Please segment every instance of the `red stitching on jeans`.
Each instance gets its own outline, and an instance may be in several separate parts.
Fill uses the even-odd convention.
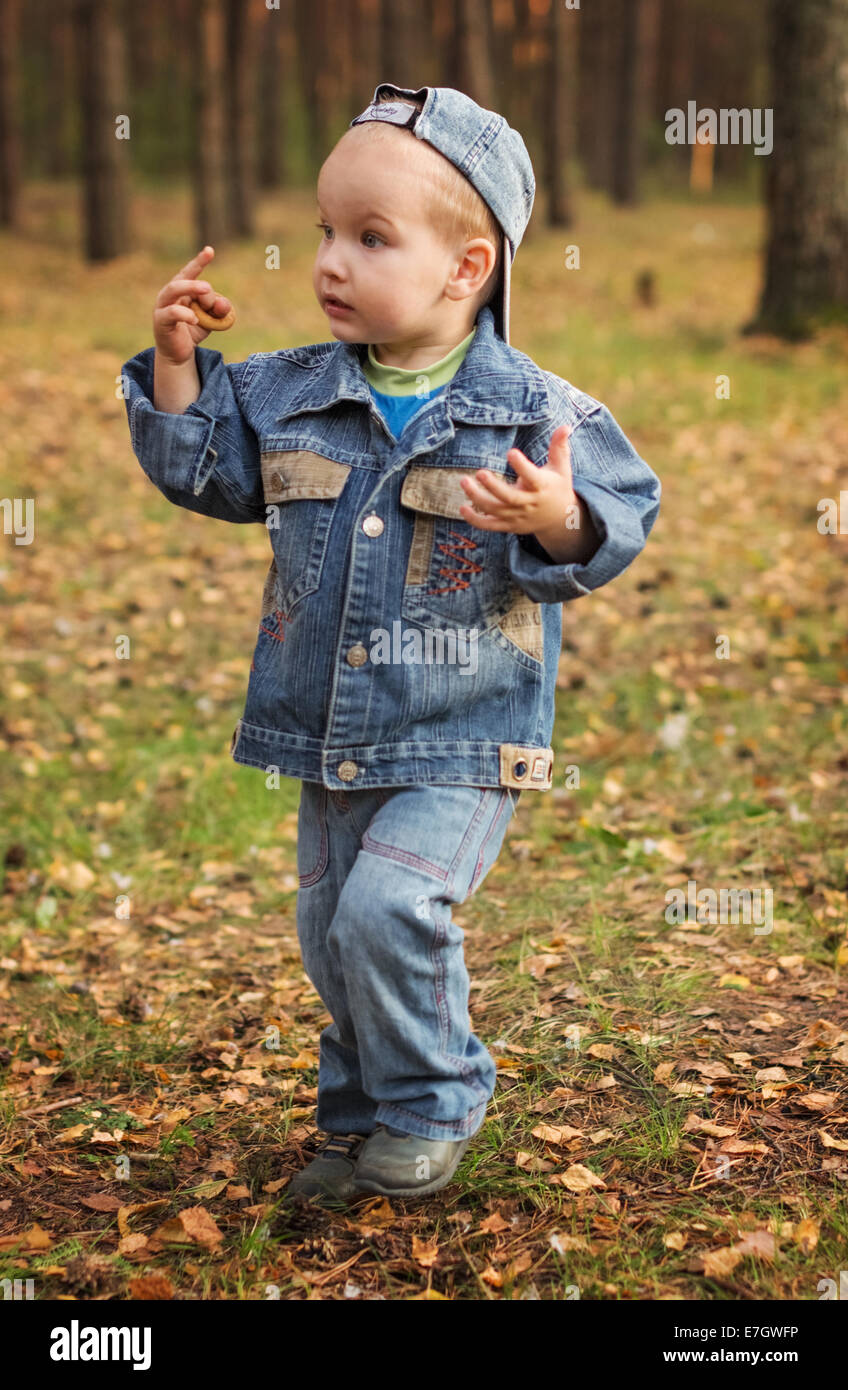
[[[477,548],[477,543],[472,539],[450,528],[449,534],[457,538],[457,543],[453,545],[439,542],[438,547],[442,552],[451,556],[460,563],[456,568],[448,567],[441,567],[438,574],[451,577],[456,582],[438,589],[429,589],[427,593],[436,594],[456,591],[468,588],[470,580],[459,577],[463,574],[472,574],[482,572],[483,565],[460,553],[460,547],[473,550]]]

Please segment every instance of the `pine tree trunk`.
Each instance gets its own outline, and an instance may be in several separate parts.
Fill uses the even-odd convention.
[[[616,66],[616,94],[610,190],[614,202],[620,205],[635,205],[639,200],[639,179],[641,163],[644,55],[643,50],[644,18],[644,0],[619,0],[617,22],[618,60]]]
[[[353,119],[370,101],[376,87],[380,81],[387,80],[383,75],[380,48],[380,0],[350,0],[350,13],[353,30],[351,37],[354,59],[355,83],[355,97],[349,119]]]
[[[286,113],[283,97],[286,84],[283,56],[283,33],[291,24],[288,2],[275,9],[265,9],[259,37],[260,52],[259,59],[260,113],[258,125],[257,182],[262,189],[276,189],[287,182],[288,167],[286,144]]]
[[[45,36],[48,50],[47,63],[47,91],[45,95],[46,121],[44,135],[46,174],[52,178],[66,178],[74,171],[68,140],[70,117],[73,105],[73,38],[68,4],[63,2],[52,16]]]
[[[328,133],[329,127],[328,112],[324,102],[321,79],[327,46],[327,11],[326,0],[294,0],[294,12],[296,47],[296,61],[300,82],[300,95],[305,124],[307,147],[311,176],[316,179],[320,168],[329,151]]]
[[[217,249],[231,234],[230,208],[226,174],[227,145],[226,130],[226,104],[225,19],[223,0],[206,0],[191,13],[194,33],[192,48],[194,54],[192,99],[194,121],[192,170],[195,194],[195,245],[198,249],[208,243]]]
[[[454,48],[455,64],[453,85],[486,109],[492,109],[494,105],[494,86],[489,38],[487,7],[486,0],[456,0]]]
[[[113,258],[130,251],[128,221],[128,139],[118,138],[118,117],[129,115],[126,97],[123,35],[119,24],[116,0],[77,0],[78,73],[81,131],[84,252],[89,261],[99,261]]]
[[[421,85],[422,51],[423,31],[420,21],[420,0],[381,0],[379,28],[380,38],[380,61],[381,73],[378,82],[390,82],[397,86],[416,89]]]
[[[255,220],[256,154],[255,147],[255,80],[257,23],[258,15],[252,0],[227,0],[226,19],[227,49],[227,75],[225,88],[227,96],[227,143],[228,155],[225,168],[232,234],[241,237],[253,236]]]
[[[611,184],[614,131],[613,122],[616,92],[616,43],[617,0],[594,0],[581,14],[580,27],[578,76],[578,146],[587,184],[592,188],[608,190]]]
[[[20,191],[22,161],[16,62],[19,54],[20,18],[19,0],[0,0],[0,225],[10,229],[19,229],[21,216]]]
[[[567,11],[563,4],[552,3],[549,13],[549,79],[547,85],[550,103],[547,136],[544,142],[546,180],[548,188],[547,220],[551,226],[571,227],[574,220],[573,198],[569,169],[574,147],[574,132],[576,105],[576,59],[579,11]]]
[[[757,317],[748,329],[794,338],[808,333],[817,318],[848,315],[848,35],[848,0],[771,0],[770,33],[774,153],[765,157],[768,228],[764,287]]]

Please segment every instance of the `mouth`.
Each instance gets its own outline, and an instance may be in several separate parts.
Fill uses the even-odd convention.
[[[333,314],[339,314],[351,312],[353,307],[335,295],[325,295],[323,301],[323,306],[326,312]]]

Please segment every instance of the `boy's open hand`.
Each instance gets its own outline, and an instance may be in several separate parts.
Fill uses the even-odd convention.
[[[227,298],[216,293],[209,282],[199,277],[216,252],[211,246],[206,246],[179,271],[163,288],[158,295],[153,314],[153,330],[157,352],[170,362],[178,366],[193,359],[195,347],[207,337],[209,330],[200,326],[196,315],[189,305],[192,298],[196,299],[204,310],[218,318],[225,316],[232,306]]]
[[[459,508],[463,519],[481,529],[534,535],[555,563],[585,563],[597,549],[600,540],[586,505],[573,489],[568,426],[560,426],[551,437],[547,465],[540,468],[515,447],[507,452],[507,459],[519,477],[514,484],[485,469],[478,470],[473,479],[464,477],[459,480],[471,501]]]
[[[538,467],[516,448],[507,451],[507,459],[519,476],[515,484],[484,469],[479,470],[473,479],[464,478],[460,480],[473,505],[465,504],[460,510],[465,520],[483,529],[525,534],[552,530],[564,525],[569,508],[579,505],[572,484],[568,426],[561,426],[552,434],[547,467]]]

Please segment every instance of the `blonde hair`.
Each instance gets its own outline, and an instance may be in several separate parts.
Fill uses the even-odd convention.
[[[496,254],[494,266],[478,295],[476,310],[490,302],[498,290],[503,257],[503,231],[488,205],[471,183],[448,159],[432,146],[426,148],[438,157],[439,167],[430,186],[430,214],[434,228],[446,244],[482,237],[492,242]],[[386,127],[382,122],[369,122],[354,129],[383,133]],[[420,111],[423,105],[421,101],[403,99],[402,103]],[[380,103],[398,100],[384,93],[379,99]],[[404,130],[404,127],[392,126],[393,130]],[[419,140],[419,145],[427,143]]]

